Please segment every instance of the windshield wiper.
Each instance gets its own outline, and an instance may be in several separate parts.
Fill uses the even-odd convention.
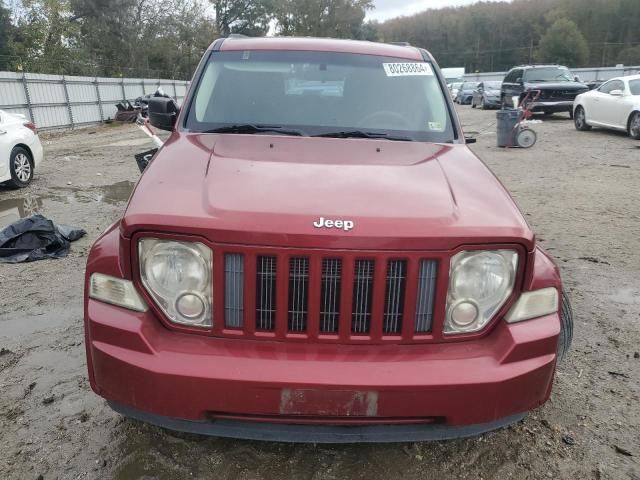
[[[274,125],[241,124],[221,127],[205,131],[204,133],[235,134],[254,134],[267,132],[276,133],[283,135],[296,136],[305,136],[304,131],[292,129],[287,129],[280,126]]]
[[[397,136],[384,133],[367,132],[359,130],[354,130],[350,131],[344,131],[324,133],[324,134],[313,135],[314,137],[325,138],[340,138],[344,139],[349,138],[374,139],[381,139],[393,141],[405,141],[410,142],[415,141],[411,138],[403,136]]]

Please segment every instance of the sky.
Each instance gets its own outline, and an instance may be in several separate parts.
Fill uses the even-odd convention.
[[[374,0],[375,9],[369,12],[367,19],[383,21],[390,18],[405,15],[411,15],[429,9],[435,9],[450,6],[460,6],[475,3],[479,0]]]

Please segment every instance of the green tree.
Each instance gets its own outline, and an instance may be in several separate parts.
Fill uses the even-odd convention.
[[[268,32],[274,6],[273,0],[210,0],[214,7],[215,13],[215,19],[217,31],[223,36],[227,36],[232,33],[252,35],[263,35]]]
[[[11,53],[10,44],[10,38],[13,28],[11,23],[9,11],[0,3],[0,70],[9,68],[9,66],[12,62],[10,57]]]
[[[621,51],[617,58],[617,62],[628,66],[636,66],[640,65],[640,45],[634,47],[630,47],[625,49]]]
[[[589,48],[586,40],[574,22],[565,18],[562,18],[555,21],[549,28],[543,36],[540,42],[538,54],[539,60],[545,62],[553,62],[576,67],[584,66],[588,62],[589,56]]]
[[[371,30],[363,28],[366,11],[373,8],[372,0],[278,0],[275,11],[275,18],[277,22],[277,30],[279,34],[290,36],[307,36],[345,38],[362,38],[366,35],[371,35]]]

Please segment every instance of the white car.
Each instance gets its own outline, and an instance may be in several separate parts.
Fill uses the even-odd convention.
[[[35,171],[43,159],[43,148],[39,139],[35,125],[27,120],[23,115],[13,114],[0,110],[0,183],[8,182],[8,184],[16,188],[26,187],[30,184],[34,176]]]
[[[452,99],[456,100],[455,99],[457,96],[459,89],[462,85],[464,83],[460,82],[458,82],[450,84],[449,89],[451,93]]]
[[[640,140],[640,75],[614,78],[604,83],[598,88],[577,96],[574,102],[574,121],[576,129],[583,131],[589,130],[593,127],[597,127],[625,131],[633,138]]]

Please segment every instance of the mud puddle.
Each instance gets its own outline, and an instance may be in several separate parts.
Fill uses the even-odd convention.
[[[5,227],[18,220],[36,214],[46,215],[51,203],[63,204],[84,203],[102,203],[114,205],[127,202],[136,182],[122,181],[110,185],[90,187],[52,187],[49,193],[42,195],[36,195],[28,194],[22,197],[0,200],[0,229]]]

